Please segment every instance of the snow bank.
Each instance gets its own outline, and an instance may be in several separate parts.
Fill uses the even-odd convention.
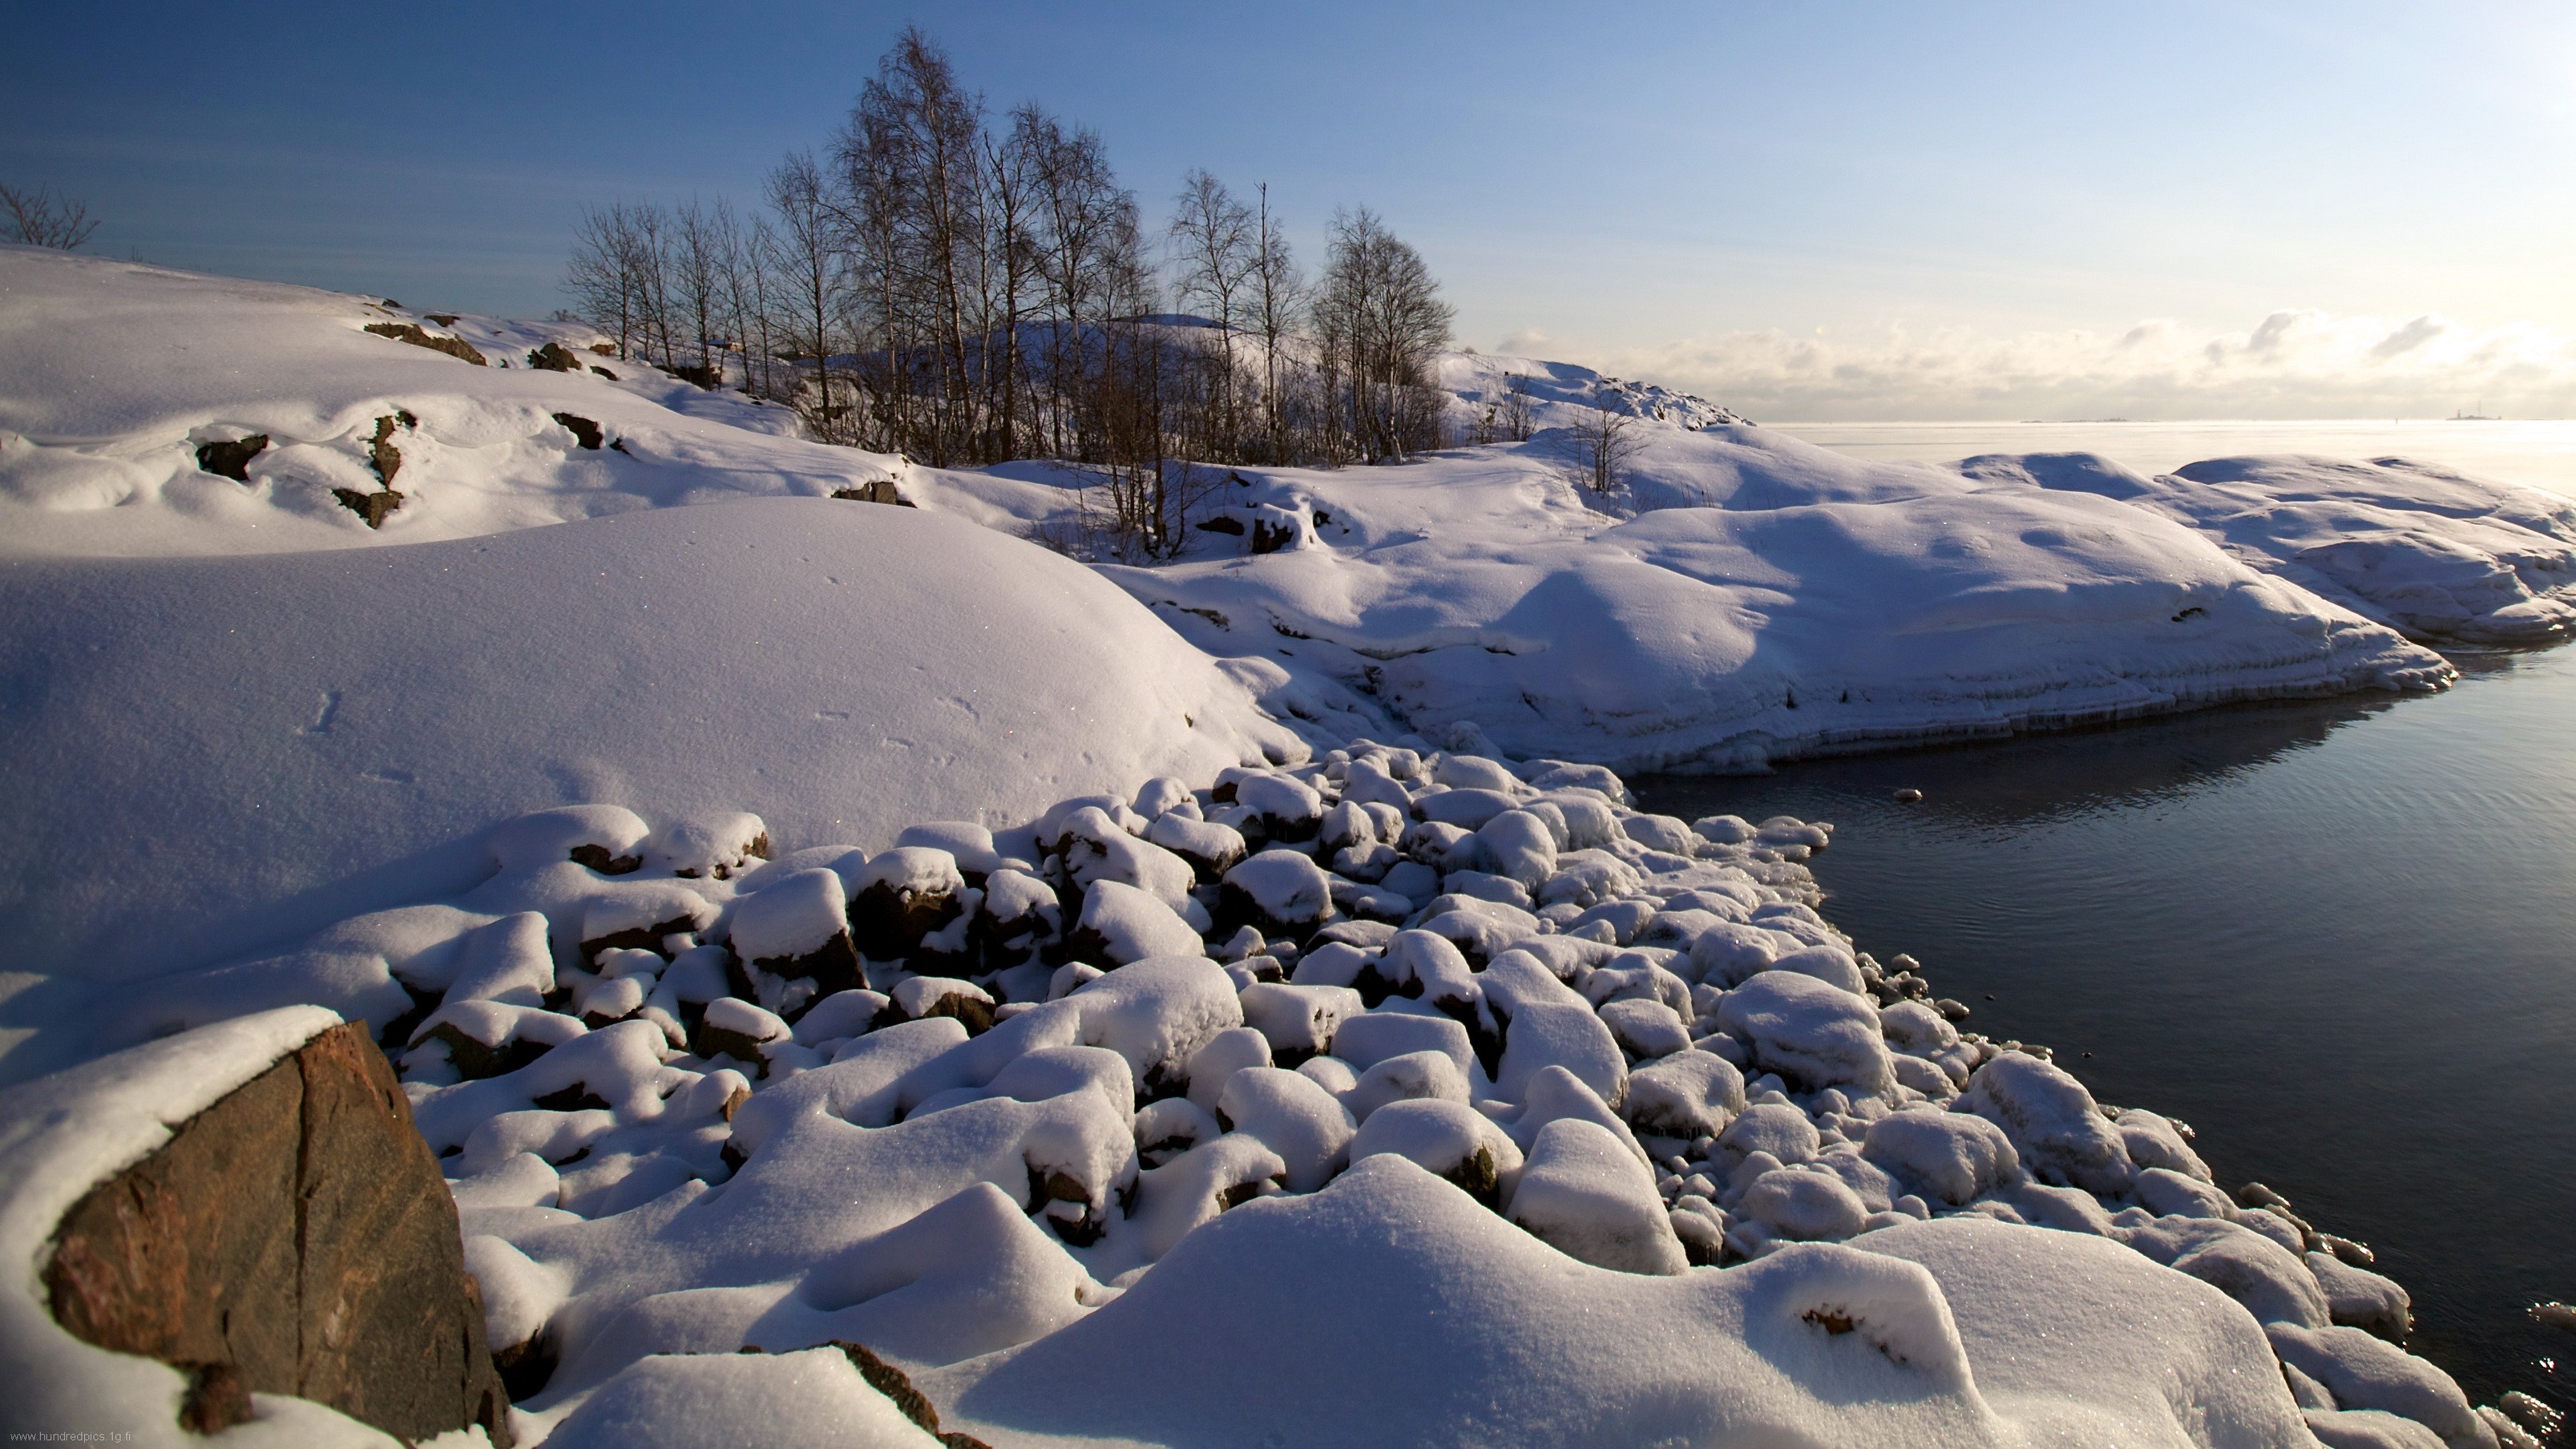
[[[1486,741],[1516,755],[1599,761],[1617,768],[1751,768],[1792,756],[2151,714],[2238,699],[2442,685],[2450,666],[2386,627],[2239,559],[2184,524],[2124,501],[1929,467],[1862,462],[1749,426],[1695,431],[1640,424],[1648,434],[1635,485],[1614,500],[1585,495],[1563,477],[1568,443],[1554,434],[1383,469],[1269,471],[1240,490],[1328,515],[1319,548],[1105,571],[1208,651],[1281,663],[1292,673],[1268,688],[1276,707],[1326,718],[1337,705],[1316,693],[1336,683],[1431,740]]]
[[[1959,466],[1970,477],[2106,495],[2173,517],[2248,563],[2415,638],[2478,644],[2531,644],[2562,638],[2576,628],[2576,502],[2542,490],[2476,478],[2394,456],[2363,463],[2301,456],[2224,458],[2192,464],[2150,480],[2092,454],[1972,457]]]
[[[10,246],[0,250],[0,553],[111,555],[257,553],[455,538],[636,510],[759,495],[827,496],[902,474],[902,460],[798,440],[789,410],[695,387],[644,365],[593,352],[600,335],[586,326],[416,314],[380,300]],[[371,326],[463,340],[487,365],[363,330]],[[201,445],[265,439],[226,476],[200,462]],[[391,489],[403,497],[374,529],[334,489],[364,497]],[[529,353],[551,344],[570,351],[571,372],[529,367]]]
[[[1202,779],[1244,760],[1302,751],[1236,684],[1125,596],[1078,566],[979,527],[916,511],[829,501],[770,499],[626,515],[460,542],[231,559],[10,562],[0,568],[0,669],[18,702],[0,778],[13,823],[0,850],[0,906],[13,922],[16,968],[112,979],[207,958],[369,907],[462,888],[491,869],[473,835],[508,815],[561,802],[623,800],[668,821],[756,808],[775,852],[833,840],[883,844],[910,821],[980,814],[988,825],[1023,822],[1056,797],[1169,773]]]

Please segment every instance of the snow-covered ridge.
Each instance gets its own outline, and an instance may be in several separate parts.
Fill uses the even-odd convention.
[[[1804,860],[1832,839],[1827,825],[1641,814],[1607,770],[1359,742],[1313,761],[1059,801],[1021,832],[926,821],[875,854],[843,843],[771,852],[765,822],[738,812],[647,821],[618,807],[553,809],[493,831],[470,889],[336,922],[297,948],[159,982],[118,1009],[182,1037],[136,1051],[158,1064],[204,1034],[262,1029],[257,1007],[315,1003],[375,1028],[399,1055],[418,1126],[443,1159],[526,1442],[688,1444],[725,1434],[818,1443],[849,1406],[765,1359],[838,1339],[863,1343],[916,1375],[945,1428],[991,1443],[1229,1443],[1244,1425],[1295,1442],[1694,1442],[2312,1444],[2498,1441],[2443,1373],[2401,1351],[2407,1295],[2274,1199],[2221,1193],[2179,1123],[2098,1104],[2041,1049],[1977,1037],[1904,959],[1877,963],[1821,918]],[[165,1433],[158,1381],[67,1340],[21,1300],[8,1321],[119,1418]],[[38,1083],[0,1097],[0,1141],[63,1145],[43,1123],[77,1119],[86,1098]]]

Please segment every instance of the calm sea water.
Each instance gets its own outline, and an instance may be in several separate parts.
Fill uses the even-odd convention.
[[[1814,860],[1831,918],[1881,959],[1904,950],[1922,960],[1937,992],[1971,1004],[1975,1030],[2047,1044],[2106,1101],[2185,1118],[2224,1186],[2264,1180],[2322,1229],[2367,1241],[2416,1301],[2416,1349],[2452,1371],[2481,1403],[2510,1390],[2576,1392],[2576,1336],[2531,1324],[2523,1309],[2538,1298],[2576,1301],[2576,647],[2531,654],[2459,657],[2466,678],[2445,695],[2228,708],[2113,728],[1787,766],[1771,776],[1634,780],[1647,808],[1683,816],[1789,814],[1837,823],[1835,845]],[[1895,804],[1898,787],[1924,790],[1922,804]]]
[[[2443,464],[2471,474],[2542,487],[2576,497],[2576,421],[2404,421],[2069,423],[1919,423],[1775,424],[1782,432],[1859,456],[1895,460],[1946,462],[1985,452],[2096,452],[2152,476],[2201,459],[2259,453],[2304,453],[2354,459],[2400,456]]]

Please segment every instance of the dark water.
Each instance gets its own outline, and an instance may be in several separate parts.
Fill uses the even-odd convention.
[[[2187,1119],[2224,1186],[2262,1179],[2320,1228],[2367,1242],[2416,1302],[2415,1349],[2450,1370],[2478,1403],[2519,1387],[2576,1410],[2576,1335],[2535,1325],[2523,1312],[2536,1299],[2576,1300],[2576,646],[2533,654],[2459,658],[2467,677],[2448,694],[2226,709],[2126,727],[1790,766],[1761,778],[1652,778],[1631,782],[1647,808],[1682,816],[1789,814],[1836,823],[1835,846],[1813,861],[1832,919],[1875,955],[1915,954],[1939,993],[1965,1000],[1988,1035],[2045,1043],[2104,1100]],[[1916,806],[1891,801],[1904,785],[1926,792]]]

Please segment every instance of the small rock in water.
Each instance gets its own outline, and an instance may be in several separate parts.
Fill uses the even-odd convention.
[[[1915,788],[1908,787],[1897,789],[1894,793],[1893,799],[1899,803],[1918,803],[1924,798],[1921,790]]]
[[[2563,1302],[2552,1301],[2534,1305],[2529,1311],[2532,1318],[2541,1325],[2576,1331],[2576,1307]]]

